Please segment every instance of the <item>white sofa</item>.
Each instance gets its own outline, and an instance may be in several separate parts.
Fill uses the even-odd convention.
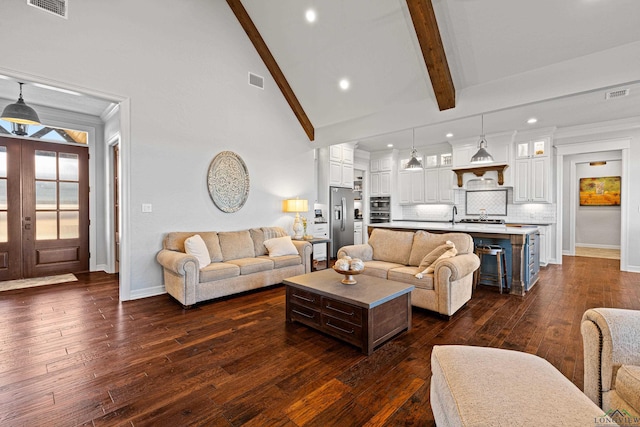
[[[297,254],[272,257],[268,254],[264,242],[268,238],[287,236],[283,229],[278,227],[264,227],[230,232],[170,232],[164,237],[163,248],[157,255],[157,260],[163,268],[164,283],[166,291],[186,308],[200,302],[272,285],[281,283],[285,278],[310,272],[312,247],[309,242],[293,240]],[[196,257],[185,252],[185,240],[198,233],[205,242],[212,262],[208,265],[201,268]]]
[[[583,316],[581,326],[581,332],[583,337],[584,359],[584,392],[588,396],[606,412],[612,413],[618,411],[614,417],[633,417],[636,421],[635,425],[640,425],[640,311],[611,308],[594,308],[586,311]]]
[[[473,273],[481,264],[474,252],[474,243],[470,235],[463,233],[430,233],[426,231],[399,231],[377,228],[372,231],[368,243],[343,247],[338,250],[337,257],[349,256],[363,260],[365,264],[364,274],[410,284],[416,286],[410,297],[412,305],[434,311],[448,318],[452,315],[471,299],[473,287]],[[425,274],[421,279],[414,276],[421,271],[419,266],[424,257],[446,241],[453,241],[457,250],[456,256],[438,261],[434,264],[434,273]]]

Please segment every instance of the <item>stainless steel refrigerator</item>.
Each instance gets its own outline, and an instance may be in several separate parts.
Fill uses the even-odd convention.
[[[331,245],[331,258],[336,258],[337,252],[341,247],[354,244],[354,194],[352,189],[336,187],[330,187],[330,215]]]

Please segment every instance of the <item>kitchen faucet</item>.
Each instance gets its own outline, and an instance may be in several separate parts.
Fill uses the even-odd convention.
[[[451,220],[453,226],[455,223],[455,216],[457,213],[457,208],[455,204],[452,209],[452,218]]]

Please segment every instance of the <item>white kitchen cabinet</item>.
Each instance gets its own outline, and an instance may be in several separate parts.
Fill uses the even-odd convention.
[[[358,221],[354,223],[354,244],[362,244],[363,242],[362,225],[362,221]]]
[[[318,223],[313,225],[313,237],[327,239],[329,238],[329,231],[327,223]],[[327,260],[327,255],[326,244],[324,243],[313,245],[313,260]]]
[[[403,170],[398,173],[399,201],[400,204],[413,204],[424,203],[424,172],[421,168],[420,170]]]
[[[383,172],[380,172],[380,192],[379,196],[391,196],[391,171],[387,171]]]
[[[548,243],[548,231],[547,233],[548,227],[546,226],[538,226],[539,233],[540,239],[539,260],[540,266],[546,266],[548,263],[549,252],[547,247]]]
[[[354,158],[353,160],[354,152],[353,148],[344,144],[340,144],[329,147],[329,185],[332,186],[353,188],[353,179],[354,175],[353,168]]]
[[[450,167],[439,167],[441,168],[427,169],[425,170],[424,179],[424,203],[441,204],[450,204],[454,202],[453,188],[455,184],[455,175]]]
[[[377,173],[371,173],[370,176],[370,188],[369,195],[372,196],[380,196],[380,173],[375,172]]]
[[[530,141],[516,142],[515,178],[514,189],[514,203],[551,203],[551,162],[549,154],[550,138],[542,138]]]

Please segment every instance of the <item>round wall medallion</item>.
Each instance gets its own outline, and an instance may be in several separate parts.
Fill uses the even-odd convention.
[[[208,191],[215,205],[224,212],[230,213],[235,212],[242,208],[246,201],[248,196],[250,182],[247,168],[243,160],[236,153],[229,151],[223,151],[216,155],[212,161],[209,168],[207,178]]]

